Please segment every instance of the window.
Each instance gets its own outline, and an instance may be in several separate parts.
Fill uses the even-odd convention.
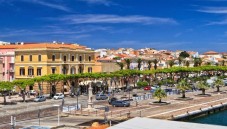
[[[29,58],[30,61],[32,61],[32,55],[30,55]]]
[[[24,61],[24,57],[25,56],[21,55],[21,61]]]
[[[75,74],[75,68],[73,66],[71,69],[71,73],[70,71],[71,74]]]
[[[72,56],[71,59],[71,61],[74,61],[74,56]]]
[[[83,73],[83,68],[80,66],[78,69],[79,74],[80,73]]]
[[[42,68],[37,68],[37,76],[41,76],[42,74]]]
[[[41,55],[38,55],[38,61],[41,61]]]
[[[55,74],[56,72],[56,68],[52,68],[52,74]]]
[[[25,75],[25,68],[20,68],[20,75]]]
[[[52,55],[52,61],[55,61],[55,55]]]
[[[91,56],[89,56],[88,60],[89,58],[89,63],[91,60]]]
[[[82,56],[79,56],[79,60],[81,63],[82,59]]]
[[[67,57],[66,56],[63,57],[64,61],[65,63],[67,59]]]
[[[88,73],[92,73],[92,67],[88,67]]]
[[[62,70],[63,74],[67,74],[67,70],[66,67],[65,68],[64,66]]]
[[[34,75],[34,71],[33,67],[29,67],[28,70],[28,75],[30,76]]]

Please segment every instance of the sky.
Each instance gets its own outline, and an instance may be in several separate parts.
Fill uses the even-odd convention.
[[[211,50],[221,52],[227,52],[227,0],[0,0],[0,41],[17,42],[50,42],[55,41],[69,43],[76,43],[87,46],[94,49],[103,48],[112,48],[116,49],[121,47],[138,49],[147,47],[149,48],[173,50],[186,50],[203,52]]]

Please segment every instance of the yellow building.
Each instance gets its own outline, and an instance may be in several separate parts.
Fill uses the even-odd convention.
[[[82,46],[75,44],[64,44],[42,43],[38,43],[36,44],[27,44],[19,45],[15,51],[15,79],[24,79],[33,78],[39,76],[47,75],[52,74],[75,74],[80,73],[93,72],[94,60],[94,51],[89,49],[84,46]],[[37,87],[37,86],[33,87],[36,91]],[[57,88],[58,92],[62,88]]]

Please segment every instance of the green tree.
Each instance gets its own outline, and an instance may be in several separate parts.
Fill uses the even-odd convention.
[[[119,66],[122,71],[124,67],[124,63],[120,62],[118,62],[115,64]]]
[[[148,86],[148,82],[146,81],[141,81],[137,82],[137,84],[138,87],[143,87]]]
[[[200,58],[194,58],[194,67],[196,67],[201,66],[202,62],[202,59]]]
[[[179,66],[181,66],[183,59],[183,58],[179,56],[178,59]]]
[[[44,77],[45,81],[49,83],[50,89],[50,98],[52,98],[56,93],[56,87],[59,82],[63,80],[64,80],[64,75],[60,74],[51,74],[49,75],[45,75]]]
[[[179,57],[184,58],[191,56],[185,51],[184,51],[180,53],[179,56]]]
[[[169,60],[168,63],[170,67],[171,69],[174,64],[174,60]]]
[[[129,59],[124,59],[125,63],[126,63],[127,69],[130,69],[131,60]]]
[[[204,81],[199,81],[197,84],[197,88],[201,89],[202,91],[202,95],[205,95],[205,92],[208,88],[209,90],[209,88],[208,84]]]
[[[148,60],[147,64],[148,62],[148,70],[150,70],[152,66],[152,60]]]
[[[225,66],[225,60],[222,60],[221,65],[224,66]]]
[[[4,105],[6,105],[6,93],[11,91],[14,87],[13,83],[11,82],[0,82],[0,91],[4,98],[4,103],[3,101]]]
[[[34,81],[38,83],[39,93],[41,96],[43,93],[43,82],[45,82],[45,76],[38,76],[40,77],[36,77],[35,76]]]
[[[138,70],[140,70],[142,62],[142,59],[140,58],[137,59],[138,66]]]
[[[23,102],[25,102],[26,87],[30,86],[34,86],[35,81],[33,80],[35,79],[25,79],[27,80],[22,79],[20,80],[15,80],[14,79],[13,84],[17,86],[21,91]]]
[[[178,89],[180,90],[182,94],[182,98],[183,98],[187,97],[185,95],[186,90],[190,90],[192,88],[190,86],[185,79],[183,79],[178,83],[177,88]]]
[[[153,60],[154,66],[155,71],[157,68],[158,60],[156,59]]]
[[[190,63],[189,61],[186,61],[186,66],[189,67]]]
[[[220,92],[220,86],[221,88],[224,84],[223,80],[219,79],[217,79],[214,83],[215,87],[216,85],[217,91],[218,92]]]
[[[115,57],[112,59],[116,60],[120,60],[122,58],[120,57]]]
[[[159,88],[157,89],[156,89],[153,95],[156,99],[157,98],[159,103],[163,102],[162,101],[162,98],[166,98],[167,96],[165,91],[160,88]]]

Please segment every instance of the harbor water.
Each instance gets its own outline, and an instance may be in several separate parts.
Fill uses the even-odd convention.
[[[225,111],[221,111],[207,115],[195,118],[190,120],[189,122],[198,123],[205,124],[209,124],[218,125],[227,126],[227,110],[223,110]]]

